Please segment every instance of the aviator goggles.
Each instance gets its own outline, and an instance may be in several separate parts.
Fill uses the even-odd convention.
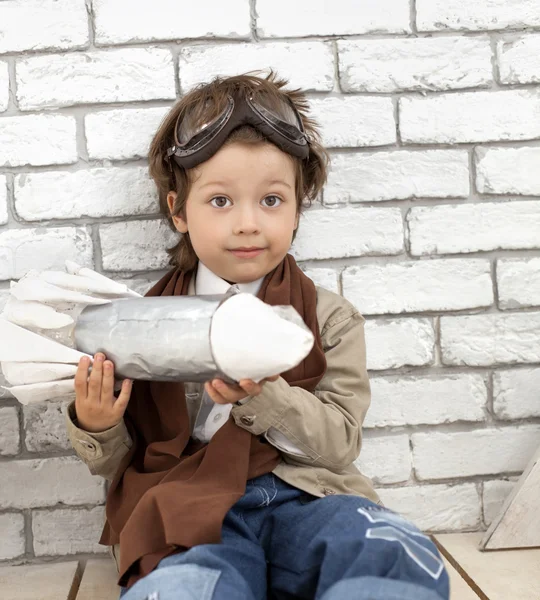
[[[286,97],[277,101],[274,97],[271,105],[267,96],[261,93],[252,92],[246,95],[237,93],[233,96],[227,96],[224,108],[212,122],[200,124],[197,128],[190,120],[189,115],[178,121],[175,144],[166,150],[170,165],[171,156],[179,166],[189,169],[207,160],[217,152],[232,131],[240,125],[248,124],[256,128],[283,151],[300,158],[307,158],[309,154],[309,141],[298,112],[293,103]]]

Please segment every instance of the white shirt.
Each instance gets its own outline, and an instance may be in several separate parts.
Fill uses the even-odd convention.
[[[213,402],[204,389],[202,396],[200,408],[195,422],[192,437],[208,443],[213,436],[225,423],[228,419],[233,406],[232,404],[218,404]],[[188,293],[198,295],[225,294],[232,285],[215,274],[199,260],[196,278],[190,281]],[[280,449],[305,456],[305,453],[289,440],[277,429],[270,427],[265,435],[269,442]],[[241,292],[256,295],[260,290],[264,277],[253,282],[236,284]],[[239,400],[240,404],[249,399]]]

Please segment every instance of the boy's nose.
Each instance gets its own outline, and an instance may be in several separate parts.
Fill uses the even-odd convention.
[[[255,211],[251,208],[244,208],[238,211],[237,218],[234,225],[234,233],[237,235],[242,233],[244,234],[248,233],[252,234],[260,231],[260,226],[256,217]]]

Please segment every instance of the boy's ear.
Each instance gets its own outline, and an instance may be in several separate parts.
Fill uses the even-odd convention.
[[[177,230],[182,233],[187,233],[188,229],[186,220],[180,215],[172,216],[173,209],[175,201],[177,197],[177,193],[173,191],[170,191],[167,196],[167,202],[169,210],[169,214],[171,214],[173,222]]]

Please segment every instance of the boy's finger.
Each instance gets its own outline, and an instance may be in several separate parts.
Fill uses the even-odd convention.
[[[124,379],[122,382],[121,390],[118,396],[115,400],[113,407],[116,413],[120,418],[124,413],[129,402],[133,384],[132,380]]]
[[[248,379],[246,380],[241,380],[239,383],[242,389],[250,396],[256,396],[260,394],[262,390],[262,386],[252,380]]]
[[[102,375],[103,355],[99,353],[95,355],[92,370],[89,377],[88,382],[88,396],[90,400],[100,403],[101,399]]]
[[[105,361],[103,364],[103,373],[101,393],[102,402],[106,402],[112,405],[114,398],[114,364],[110,361]]]
[[[217,391],[227,402],[236,402],[244,396],[245,392],[240,386],[236,386],[230,385],[219,379],[212,380],[212,385],[213,389]]]
[[[74,382],[74,386],[77,398],[80,398],[81,400],[86,399],[87,395],[87,388],[88,368],[90,364],[90,361],[88,357],[83,357],[79,360],[77,371],[75,375]]]
[[[228,400],[226,399],[219,393],[215,390],[210,382],[206,382],[204,386],[207,392],[210,397],[215,403],[222,404],[227,404]]]

